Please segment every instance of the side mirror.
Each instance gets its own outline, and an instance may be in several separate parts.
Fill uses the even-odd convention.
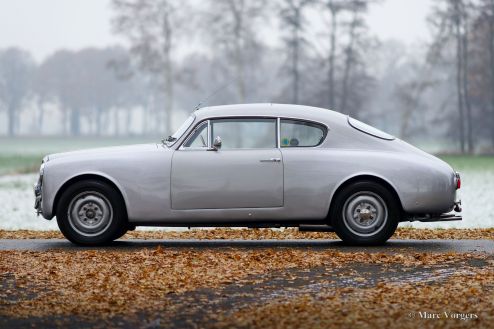
[[[218,136],[214,139],[213,144],[213,146],[211,150],[217,151],[221,148],[222,144],[222,142],[220,136]]]

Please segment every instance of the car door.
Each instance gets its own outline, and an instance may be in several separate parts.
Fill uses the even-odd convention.
[[[222,119],[209,120],[200,124],[174,153],[172,160],[171,179],[171,198],[172,208],[177,210],[196,209],[262,208],[283,206],[283,163],[281,153],[277,144],[277,120],[273,118],[226,118]],[[221,146],[216,149],[212,147],[214,139],[221,138]]]

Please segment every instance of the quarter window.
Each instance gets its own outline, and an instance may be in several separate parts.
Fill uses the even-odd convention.
[[[208,134],[207,123],[208,122],[204,123],[200,126],[193,132],[191,136],[183,145],[184,148],[207,148],[208,144],[207,142],[208,140]]]
[[[287,119],[281,119],[280,134],[280,147],[313,147],[322,143],[326,134],[326,129],[321,125],[314,123],[297,120]]]
[[[348,116],[348,121],[349,125],[358,130],[369,135],[382,139],[387,140],[393,140],[396,138],[376,128],[357,120]]]
[[[211,127],[212,131],[211,136],[214,141],[215,137],[220,136],[222,143],[221,150],[234,149],[256,149],[277,148],[276,137],[276,119],[252,118],[243,118],[239,119],[220,119],[211,121]]]

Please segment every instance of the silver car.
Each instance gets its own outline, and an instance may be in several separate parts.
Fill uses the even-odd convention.
[[[195,111],[174,134],[160,143],[96,149],[47,155],[43,160],[38,181],[35,186],[35,209],[47,220],[56,216],[60,230],[68,240],[80,245],[102,245],[120,237],[137,226],[204,227],[215,226],[258,227],[298,227],[302,230],[333,231],[345,242],[359,245],[381,244],[390,239],[400,221],[426,221],[462,220],[455,212],[462,212],[456,196],[461,183],[459,174],[443,161],[383,132],[350,117],[330,110],[304,106],[271,104],[246,104],[209,107]]]

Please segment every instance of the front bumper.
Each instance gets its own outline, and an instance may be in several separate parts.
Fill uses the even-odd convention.
[[[42,176],[40,176],[37,182],[34,186],[34,190],[35,200],[34,208],[35,208],[37,216],[39,216],[42,212]]]

